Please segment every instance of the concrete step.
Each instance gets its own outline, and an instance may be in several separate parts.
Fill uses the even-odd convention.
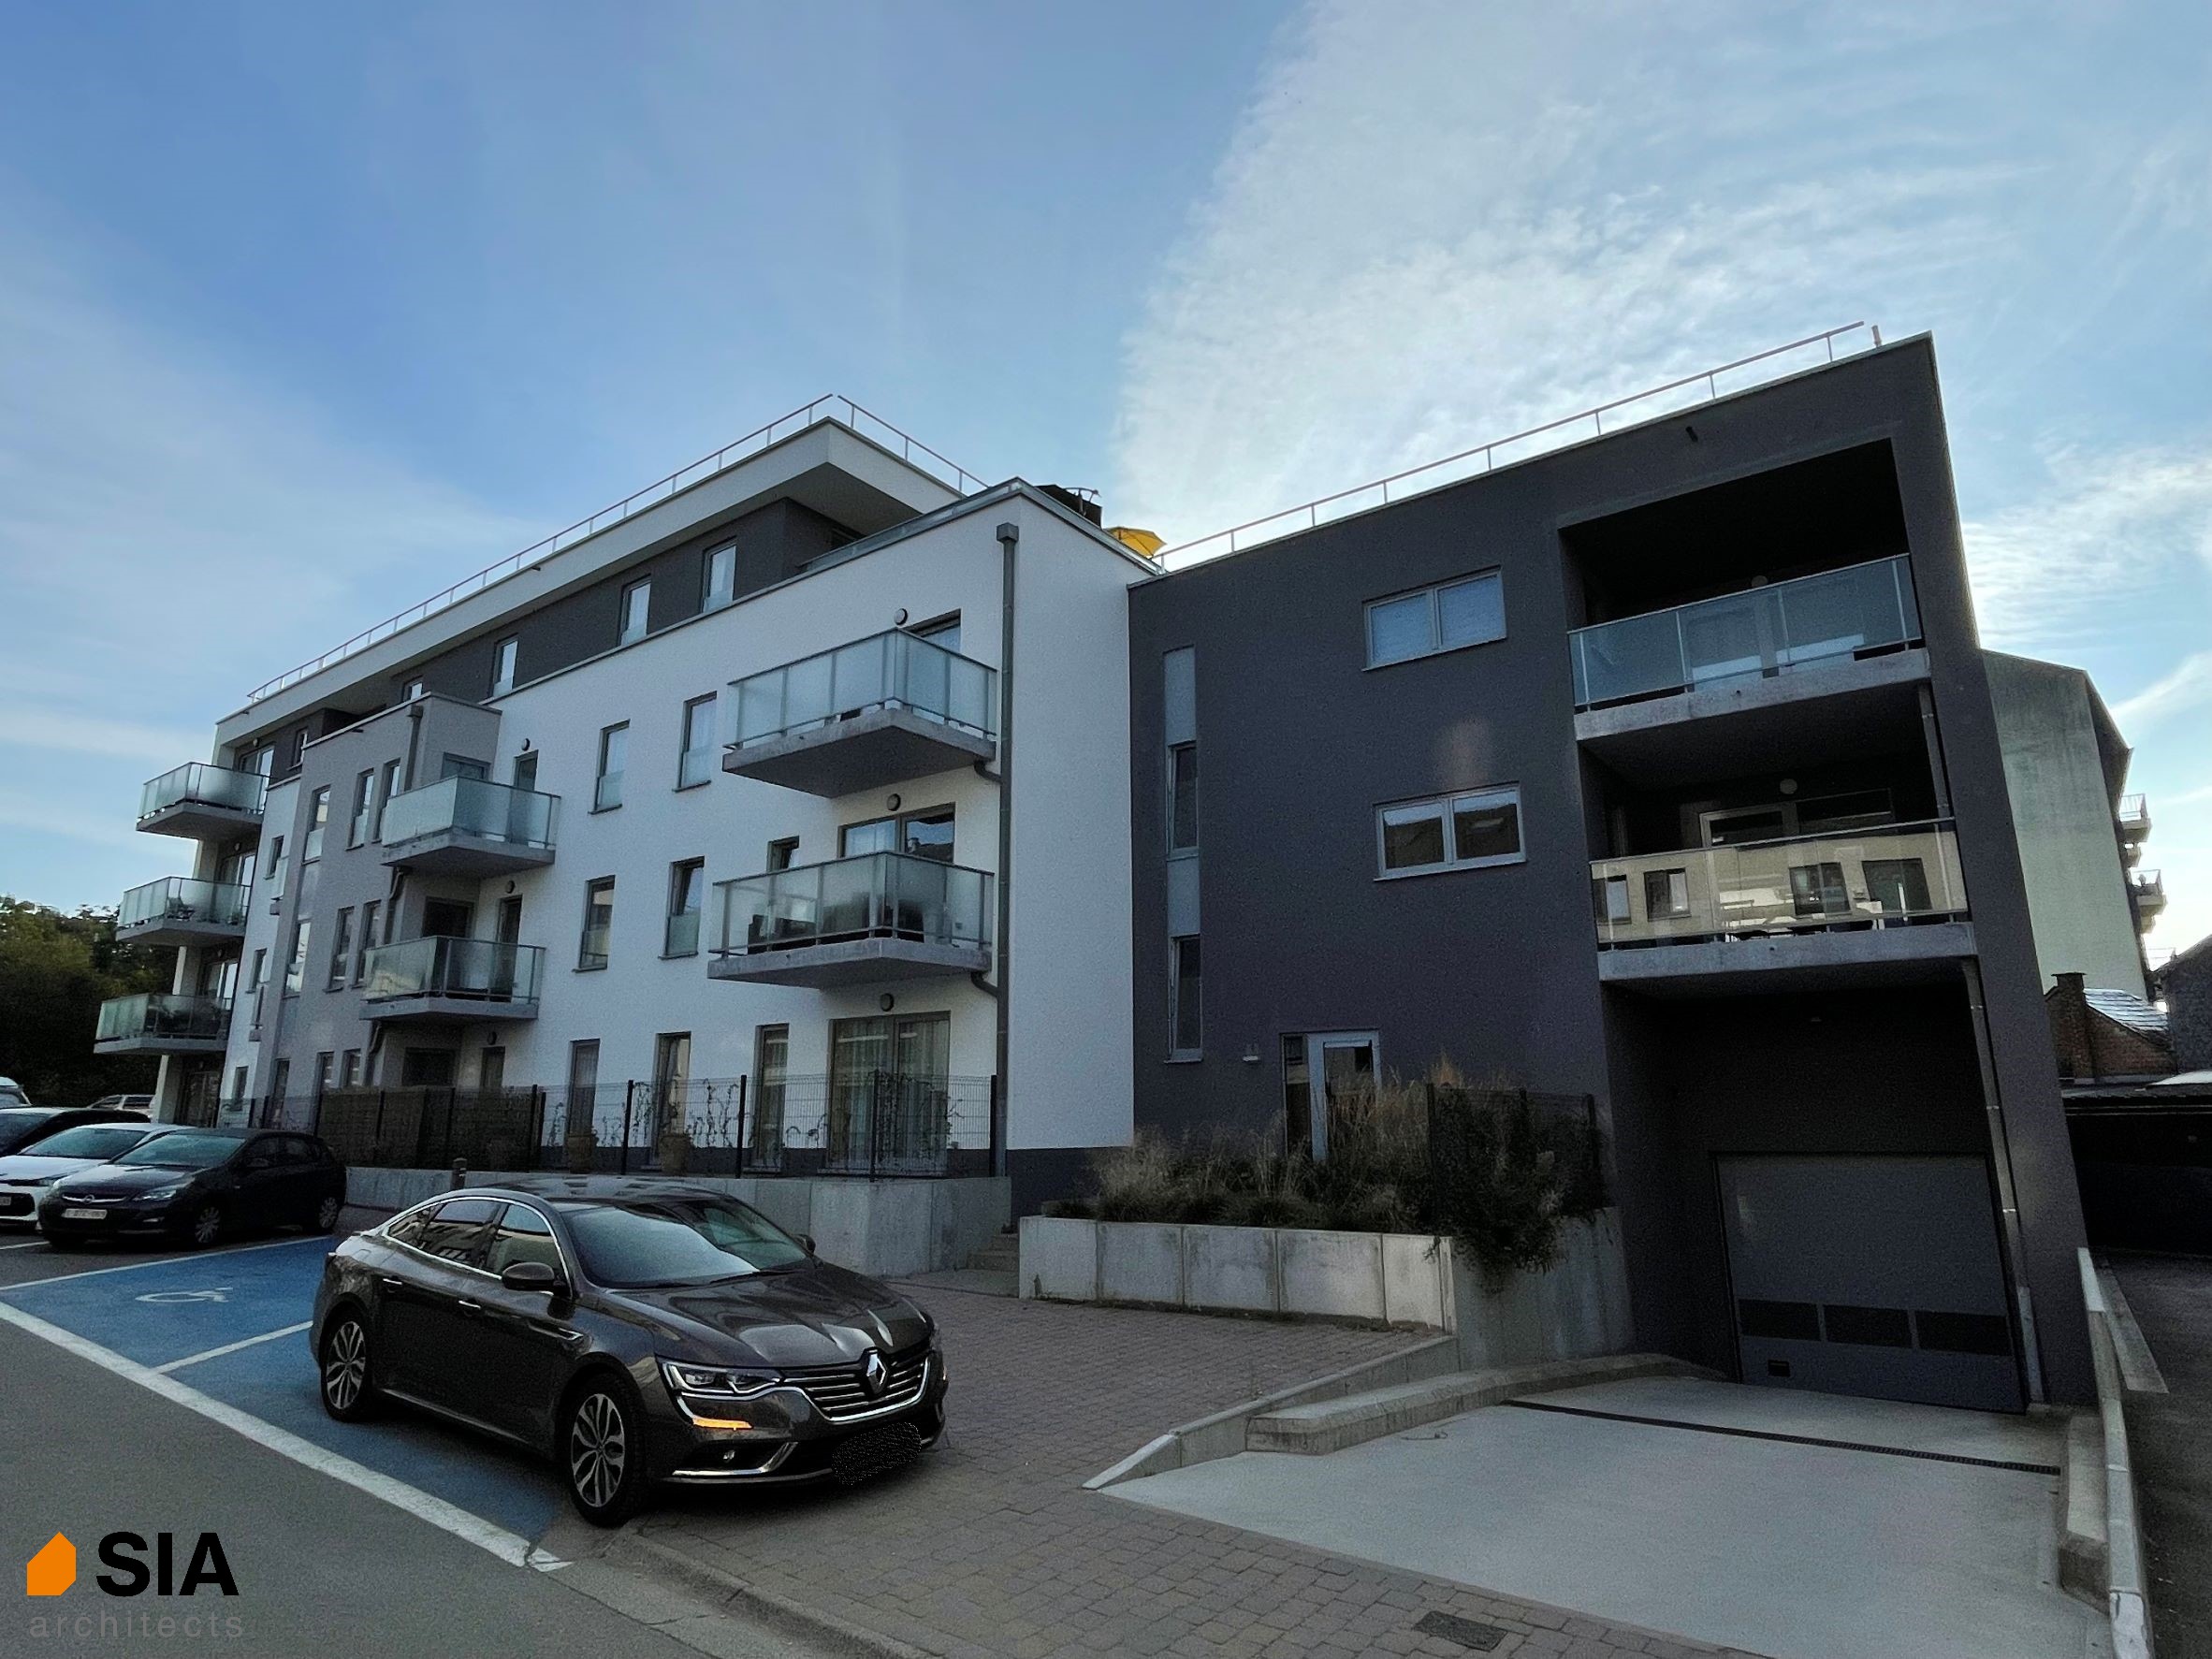
[[[1001,1232],[971,1256],[968,1265],[977,1269],[1011,1274],[1019,1273],[1019,1235],[1010,1232]]]
[[[1708,1375],[1693,1365],[1666,1356],[1643,1353],[1552,1361],[1459,1373],[1276,1410],[1253,1419],[1246,1430],[1246,1449],[1319,1455],[1445,1419],[1466,1411],[1526,1394],[1641,1376]]]

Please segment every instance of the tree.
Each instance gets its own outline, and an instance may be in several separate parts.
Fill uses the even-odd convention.
[[[109,1092],[148,1092],[153,1085],[158,1061],[148,1055],[95,1055],[92,1050],[99,1005],[104,999],[168,987],[174,957],[167,950],[116,943],[114,910],[83,907],[71,914],[0,894],[0,1074],[15,1078],[37,1103],[75,1105]]]

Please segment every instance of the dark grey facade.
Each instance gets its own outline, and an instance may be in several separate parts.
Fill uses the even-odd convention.
[[[1131,590],[1136,1114],[1139,1126],[1286,1133],[1291,1070],[1319,1033],[1373,1036],[1366,1061],[1409,1076],[1448,1055],[1464,1073],[1595,1098],[1608,1130],[1639,1341],[1737,1375],[1747,1370],[1722,1216],[1721,1164],[1748,1157],[1975,1159],[1987,1176],[1988,1210],[1930,1222],[1987,1233],[2007,1275],[1997,1309],[1949,1310],[1972,1324],[1960,1347],[2010,1346],[2019,1403],[2088,1398],[2091,1383],[2074,1254],[2083,1231],[1988,685],[1975,635],[1931,343],[1915,339],[1155,580]],[[1465,638],[1502,594],[1503,636],[1370,666],[1370,604],[1488,573],[1496,584],[1457,590]],[[1455,865],[1385,868],[1383,807],[1449,802],[1434,831],[1414,822],[1405,847],[1448,833]],[[1637,682],[1640,657],[1680,646],[1681,685]],[[1575,631],[1709,602],[1702,610],[1578,639]],[[1500,856],[1499,803],[1517,799],[1519,856]],[[1171,785],[1196,743],[1196,798]],[[1743,874],[1770,856],[1775,880]]]

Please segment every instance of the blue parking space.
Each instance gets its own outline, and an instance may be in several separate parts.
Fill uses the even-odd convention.
[[[313,1444],[464,1509],[525,1538],[539,1538],[566,1503],[549,1466],[504,1446],[399,1406],[379,1421],[343,1425],[326,1417],[318,1401],[316,1371],[305,1331],[254,1342],[308,1320],[331,1240],[316,1237],[138,1263],[93,1263],[83,1257],[54,1257],[55,1271],[69,1275],[0,1288],[0,1301],[143,1365],[160,1367],[239,1344],[252,1344],[172,1371],[174,1379]]]

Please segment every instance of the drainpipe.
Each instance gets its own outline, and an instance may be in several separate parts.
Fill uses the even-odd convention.
[[[1013,691],[1018,524],[1009,519],[995,527],[1001,552],[1000,726],[998,741],[998,835],[996,876],[997,900],[996,1072],[1002,1113],[1011,1099],[1009,1067],[1009,997],[1011,971],[1011,877],[1012,858],[1012,770],[1015,701]],[[1005,1137],[1001,1137],[1001,1158],[1005,1157]]]

